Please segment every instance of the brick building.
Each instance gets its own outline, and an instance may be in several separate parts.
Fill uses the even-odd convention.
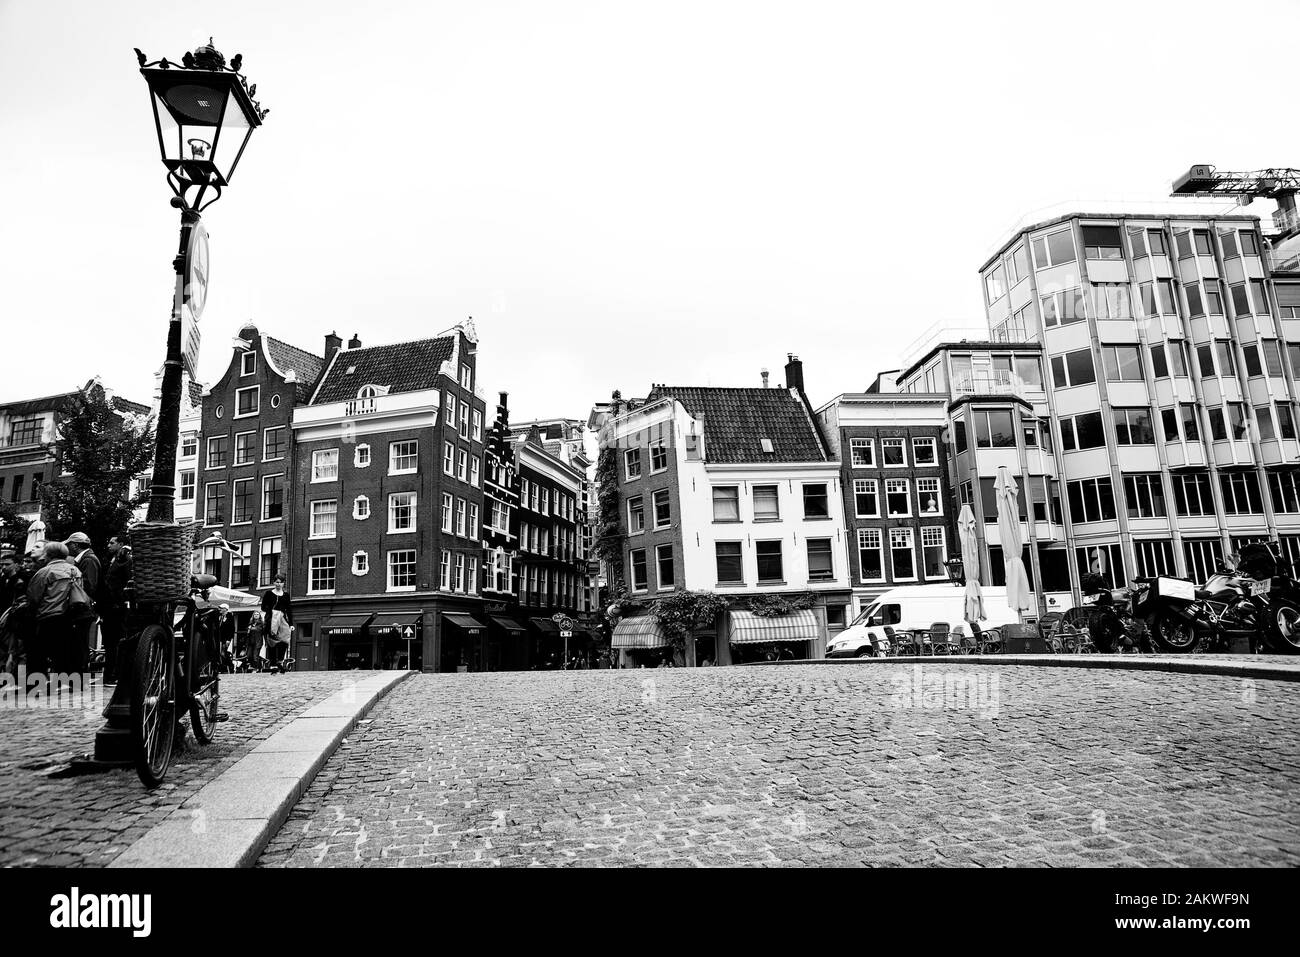
[[[282,562],[294,529],[286,503],[292,475],[290,422],[295,408],[308,399],[325,363],[321,357],[261,333],[255,325],[247,324],[233,341],[232,358],[224,375],[204,393],[197,445],[197,506],[194,513],[203,525],[203,538],[218,532],[241,553],[229,557],[218,547],[209,547],[200,558],[203,572],[217,576],[221,584],[254,593],[271,586],[276,573],[293,571]],[[184,461],[189,451],[185,432],[178,450],[178,462]],[[324,339],[327,352],[342,345],[337,335]],[[183,500],[187,477],[182,473],[177,496]],[[291,594],[296,583],[290,578]]]
[[[948,478],[948,448],[945,442],[948,395],[905,394],[871,391],[840,395],[817,411],[818,420],[833,455],[839,460],[846,527],[847,558],[853,589],[852,618],[885,590],[900,584],[929,584],[949,581],[945,561],[961,552],[956,540],[954,499]]]
[[[483,517],[484,402],[477,393],[477,337],[470,321],[427,340],[364,348],[356,339],[332,354],[309,401],[295,410],[292,421],[294,454],[288,506],[294,518],[290,567],[301,668],[413,667],[433,671],[468,670],[486,627],[480,584],[483,546],[479,530]]]

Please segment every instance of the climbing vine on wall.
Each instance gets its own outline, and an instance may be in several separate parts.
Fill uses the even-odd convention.
[[[777,595],[756,595],[748,599],[748,606],[750,611],[758,617],[776,617],[811,608],[815,603],[815,596],[811,593],[805,593],[787,596]]]

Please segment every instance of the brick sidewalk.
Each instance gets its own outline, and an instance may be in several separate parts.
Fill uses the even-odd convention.
[[[0,866],[104,866],[208,783],[307,707],[369,672],[306,672],[302,673],[223,676],[221,707],[231,719],[218,725],[214,744],[199,748],[187,734],[187,750],[174,761],[166,782],[153,792],[146,791],[132,768],[102,774],[57,778],[48,776],[75,756],[93,750],[95,732],[102,724],[101,709],[0,710]]]
[[[913,669],[816,666],[415,676],[393,692],[325,766],[259,862],[262,866],[663,864],[1232,866],[1300,864],[1300,692],[1295,683],[1153,672],[926,664],[913,695]],[[976,680],[973,697],[927,697],[930,679]]]

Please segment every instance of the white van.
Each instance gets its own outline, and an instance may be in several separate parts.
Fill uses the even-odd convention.
[[[883,629],[888,624],[896,631],[927,630],[935,623],[945,622],[954,629],[961,624],[968,635],[971,629],[965,623],[965,587],[935,584],[897,587],[882,594],[863,610],[844,631],[834,636],[827,648],[827,657],[870,657],[877,651],[882,655],[888,653],[891,644]],[[986,618],[980,621],[981,628],[986,630],[1020,622],[1019,617],[1007,607],[1005,587],[986,587],[982,589]]]

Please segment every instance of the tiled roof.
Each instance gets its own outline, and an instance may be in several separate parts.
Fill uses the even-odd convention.
[[[719,463],[812,462],[829,460],[804,401],[788,389],[755,387],[746,388],[683,387],[656,385],[646,403],[667,397],[675,398],[694,418],[702,418],[706,460]],[[770,453],[762,450],[763,438],[771,440],[773,449]]]
[[[418,391],[435,388],[438,374],[443,363],[451,358],[455,341],[452,336],[403,343],[341,350],[331,365],[314,398],[313,405],[355,399],[358,389],[369,384],[387,387],[390,394]]]
[[[265,336],[267,350],[274,365],[283,374],[293,371],[296,377],[295,390],[297,401],[303,402],[308,399],[324,367],[324,359],[304,350],[269,336]]]
[[[201,384],[189,379],[187,382],[188,388],[188,396],[190,404],[196,408],[201,407],[204,388]]]
[[[136,414],[148,414],[151,410],[150,406],[128,400],[115,396],[109,401],[114,411]]]

